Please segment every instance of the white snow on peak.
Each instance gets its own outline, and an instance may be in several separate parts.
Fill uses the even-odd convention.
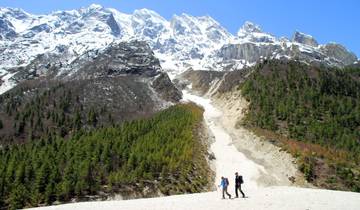
[[[25,15],[30,15],[30,14],[26,12],[22,9],[21,8],[17,8],[3,7],[5,8],[0,8],[0,15],[4,15],[5,13],[13,15],[16,17],[22,16]]]
[[[31,20],[35,18],[36,16],[30,14],[21,9],[15,8],[0,8],[0,18],[3,18],[9,21],[12,25],[17,33],[21,33],[29,27],[31,23]]]
[[[59,10],[54,12],[53,11],[52,15],[61,17],[62,16],[66,16],[66,15],[70,16],[79,17],[80,15],[79,10],[69,10],[65,11]]]
[[[196,17],[185,14],[179,16],[175,16],[169,21],[165,19],[157,13],[151,10],[145,9],[136,10],[131,14],[125,14],[111,8],[103,8],[101,5],[93,4],[87,7],[76,10],[64,11],[57,11],[47,15],[29,15],[19,20],[10,15],[6,16],[6,20],[13,24],[17,35],[15,39],[2,41],[0,43],[0,47],[5,49],[6,53],[0,55],[1,66],[5,69],[29,63],[38,55],[52,52],[59,46],[68,46],[68,52],[74,56],[71,60],[89,50],[101,48],[114,41],[125,41],[136,39],[147,41],[154,51],[161,59],[161,64],[165,67],[176,67],[176,71],[183,71],[190,67],[201,67],[200,60],[211,52],[218,49],[224,44],[229,42],[234,37],[215,20],[208,16]],[[4,11],[9,9],[1,9]]]
[[[232,43],[254,43],[258,45],[262,45],[272,43],[278,43],[278,41],[276,37],[268,33],[262,31],[261,27],[260,26],[249,21],[246,21],[242,27],[238,30],[237,36],[233,41]]]
[[[159,19],[163,21],[166,21],[162,16],[155,12],[155,11],[144,8],[138,10],[136,10],[132,13],[135,15],[139,16],[148,17],[156,19]]]
[[[86,8],[88,11],[93,10],[99,10],[104,8],[100,5],[98,4],[94,4],[94,3],[90,5],[88,5],[90,6]]]
[[[225,70],[229,63],[219,56],[222,48],[230,44],[252,44],[258,47],[274,45],[285,50],[291,50],[293,46],[299,48],[301,52],[315,52],[321,55],[320,47],[309,46],[286,39],[279,39],[268,33],[262,32],[260,26],[248,21],[244,23],[236,36],[232,35],[218,22],[209,16],[196,17],[186,14],[174,15],[169,21],[157,13],[148,9],[135,10],[132,14],[126,14],[112,8],[105,8],[97,4],[93,4],[77,10],[59,11],[44,15],[34,15],[27,13],[20,9],[0,8],[0,17],[5,23],[5,31],[1,31],[0,36],[6,38],[0,40],[0,68],[7,69],[28,64],[41,54],[58,53],[61,57],[63,52],[55,50],[66,48],[66,53],[60,61],[68,63],[90,50],[98,50],[114,42],[134,40],[146,40],[158,58],[163,68],[177,74],[183,72],[189,68],[207,70]],[[254,63],[243,58],[230,60],[233,69],[237,69]],[[273,54],[273,58],[285,56]]]
[[[261,33],[262,31],[259,25],[253,23],[249,21],[246,21],[243,26],[242,26],[238,32],[238,34],[239,36],[243,34],[250,33]]]

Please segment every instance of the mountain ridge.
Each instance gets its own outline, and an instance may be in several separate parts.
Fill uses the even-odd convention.
[[[224,71],[241,69],[264,59],[286,59],[297,60],[309,63],[316,63],[334,66],[343,66],[352,64],[358,61],[356,55],[350,52],[340,44],[332,44],[318,45],[316,40],[303,33],[295,32],[293,40],[286,38],[278,38],[261,30],[260,26],[248,21],[241,27],[237,35],[230,34],[219,22],[209,16],[203,16],[197,17],[186,14],[174,15],[169,21],[154,11],[147,9],[136,10],[131,14],[122,13],[112,8],[105,8],[100,5],[93,4],[76,10],[57,11],[44,15],[36,15],[28,13],[21,9],[5,8],[0,8],[0,76],[4,84],[17,84],[17,80],[9,74],[17,74],[18,67],[26,67],[38,57],[43,56],[51,58],[41,62],[42,67],[61,63],[61,68],[69,68],[78,57],[92,51],[102,50],[113,43],[135,40],[146,41],[154,52],[164,70],[171,74],[178,74],[188,69],[211,70]],[[12,87],[2,87],[1,89],[7,90]]]

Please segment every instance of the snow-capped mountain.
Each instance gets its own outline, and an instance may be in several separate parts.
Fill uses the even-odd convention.
[[[218,50],[214,50],[211,55],[206,58],[204,63],[211,64],[207,68],[226,70],[240,69],[246,66],[252,65],[263,59],[289,59],[298,60],[307,63],[319,63],[331,66],[336,66],[340,67],[352,64],[357,61],[356,55],[350,52],[340,44],[332,43],[321,45],[311,36],[297,31],[294,34],[292,39],[290,40],[284,37],[278,38],[269,33],[263,32],[259,26],[250,22],[245,22],[238,32],[237,36],[228,43],[224,45]]]
[[[231,34],[215,20],[208,16],[195,17],[185,14],[175,15],[168,21],[153,11],[145,9],[136,10],[131,14],[122,13],[114,9],[108,8],[93,4],[86,8],[68,11],[58,11],[45,15],[38,15],[30,14],[20,9],[6,8],[0,8],[0,77],[2,76],[3,84],[0,89],[2,93],[16,83],[16,76],[18,71],[31,71],[38,75],[46,74],[47,70],[50,66],[56,66],[60,72],[67,72],[70,68],[76,72],[76,68],[72,64],[79,56],[96,56],[96,52],[103,50],[114,42],[137,40],[146,41],[160,60],[162,68],[175,74],[182,72],[189,68],[198,69],[227,70],[240,69],[244,66],[253,64],[257,61],[264,58],[278,58],[295,59],[310,63],[319,62],[337,66],[342,66],[354,63],[357,59],[355,55],[346,50],[343,46],[336,44],[319,45],[311,36],[296,32],[292,40],[284,38],[278,38],[262,31],[260,27],[255,24],[247,22],[243,25],[236,36]],[[28,68],[29,64],[33,67]]]

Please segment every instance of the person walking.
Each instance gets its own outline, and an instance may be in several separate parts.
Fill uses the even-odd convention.
[[[243,177],[236,172],[235,175],[235,190],[236,198],[238,198],[238,191],[240,191],[240,194],[241,192],[243,198],[245,198],[245,195],[241,188],[241,184],[245,183],[243,181]]]
[[[222,196],[224,200],[225,198],[225,193],[229,198],[230,200],[231,198],[231,194],[228,193],[227,189],[229,185],[229,183],[228,178],[222,177],[221,178],[221,182],[219,186],[220,187],[222,187]]]

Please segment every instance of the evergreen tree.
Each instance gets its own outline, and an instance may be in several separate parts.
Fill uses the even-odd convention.
[[[10,194],[9,199],[9,205],[10,209],[19,209],[24,207],[25,205],[26,207],[26,202],[28,198],[28,193],[26,188],[22,184],[18,184],[14,186]]]
[[[97,115],[94,109],[92,108],[91,108],[88,113],[87,120],[88,118],[88,123],[94,127],[96,127],[97,121],[98,121],[97,119]]]

